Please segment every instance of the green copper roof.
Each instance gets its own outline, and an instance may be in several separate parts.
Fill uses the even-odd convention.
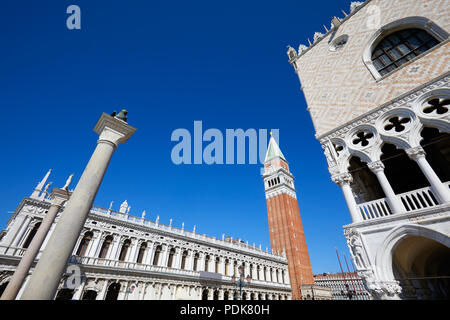
[[[265,163],[266,162],[274,158],[279,157],[286,161],[287,161],[281,151],[273,136],[270,139],[269,144],[266,155],[265,159]]]

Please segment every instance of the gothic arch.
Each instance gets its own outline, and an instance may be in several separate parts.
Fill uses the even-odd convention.
[[[422,226],[411,224],[408,224],[400,226],[393,229],[385,239],[378,249],[375,256],[375,265],[380,267],[375,271],[377,271],[379,279],[386,281],[394,281],[393,261],[392,257],[395,250],[402,240],[409,236],[419,236],[425,238],[430,239],[442,244],[447,247],[450,247],[450,237],[438,231]]]
[[[441,42],[447,39],[449,35],[446,31],[429,19],[425,17],[415,16],[411,16],[394,21],[383,26],[374,33],[369,39],[364,49],[362,58],[364,63],[375,80],[381,79],[382,77],[375,67],[372,61],[372,53],[376,46],[387,36],[395,32],[405,29],[413,29],[411,28],[421,29],[427,32]]]

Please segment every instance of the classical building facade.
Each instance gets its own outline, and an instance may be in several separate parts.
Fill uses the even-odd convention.
[[[314,284],[313,276],[302,223],[294,185],[294,178],[289,169],[288,164],[275,139],[271,137],[269,143],[264,164],[264,172],[263,177],[264,181],[268,216],[269,232],[272,250],[287,257],[289,270],[289,276],[292,289],[292,295],[293,299],[302,299],[301,286]]]
[[[308,46],[300,45],[298,51],[290,47],[288,51],[289,61],[298,75],[318,139],[324,150],[332,180],[342,189],[352,220],[351,224],[344,226],[344,233],[358,273],[373,296],[382,299],[448,299],[450,295],[450,193],[449,189],[450,173],[450,111],[450,64],[449,21],[450,7],[446,1],[434,0],[425,1],[407,0],[368,0],[364,2],[352,2],[350,11],[341,18],[334,17],[329,28],[325,27],[325,33],[317,32]]]
[[[201,234],[181,228],[160,224],[158,216],[155,221],[145,220],[145,210],[140,218],[129,214],[130,207],[126,201],[121,206],[119,211],[97,207],[92,207],[57,293],[56,299],[121,300],[198,300],[203,299],[232,300],[238,290],[232,283],[232,276],[237,274],[239,266],[244,265],[244,274],[252,277],[250,285],[243,288],[242,300],[291,300],[288,267],[286,257],[274,254],[230,237],[219,239]],[[30,196],[23,199],[8,221],[6,230],[2,231],[0,241],[0,295],[4,289],[50,206],[50,199],[48,195],[48,185],[44,188],[49,172]],[[36,260],[40,257],[59,218],[65,212],[63,207],[46,237]],[[22,290],[16,298],[20,299]]]
[[[366,289],[362,280],[356,272],[347,272],[343,273],[333,273],[315,274],[314,277],[315,282],[315,286],[322,287],[330,289],[330,299],[335,300],[371,300],[371,297],[369,293]]]

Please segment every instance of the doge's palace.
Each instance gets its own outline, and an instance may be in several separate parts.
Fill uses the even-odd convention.
[[[312,42],[308,39],[308,45],[301,44],[297,50],[289,46],[287,54],[300,82],[316,132],[316,137],[321,144],[325,154],[332,180],[341,188],[351,216],[351,223],[344,226],[344,233],[358,273],[373,296],[380,299],[450,299],[450,293],[450,159],[450,80],[449,1],[383,0],[368,0],[364,2],[352,2],[349,12],[342,11],[343,17],[332,17],[330,26],[322,32],[316,32]]]
[[[238,268],[243,265],[245,276],[250,275],[252,279],[250,285],[243,288],[242,298],[248,300],[291,300],[291,292],[287,260],[285,256],[276,255],[261,248],[230,237],[219,239],[195,232],[186,230],[183,223],[181,228],[159,223],[159,215],[153,221],[147,220],[145,210],[139,218],[130,214],[130,206],[125,200],[118,211],[112,210],[112,202],[109,209],[93,206],[75,247],[66,272],[62,279],[55,299],[116,300],[232,300],[239,290],[232,284],[232,275],[239,276]],[[23,199],[8,221],[7,228],[0,233],[0,295],[5,288],[15,269],[51,205],[51,199],[48,185],[44,187],[51,172],[49,171],[30,196]],[[40,257],[59,218],[64,212],[65,204],[58,214],[41,248],[36,260]],[[76,266],[81,270],[79,283],[72,281],[73,275],[68,268]],[[18,295],[19,300],[26,281]]]

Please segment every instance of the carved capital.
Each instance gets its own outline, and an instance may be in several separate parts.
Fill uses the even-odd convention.
[[[373,171],[374,172],[383,171],[385,167],[382,161],[381,160],[377,160],[379,161],[376,161],[369,163],[368,164],[369,169]]]
[[[351,174],[347,172],[346,173],[342,173],[337,175],[332,176],[332,181],[340,186],[344,184],[349,184],[353,182],[353,178]]]
[[[416,160],[419,158],[425,157],[426,156],[426,152],[425,151],[421,146],[419,146],[405,150],[410,159],[415,160]]]

